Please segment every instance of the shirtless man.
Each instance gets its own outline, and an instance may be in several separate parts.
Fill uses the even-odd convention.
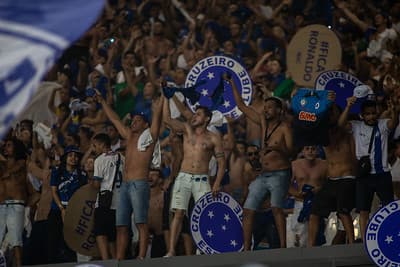
[[[160,169],[150,169],[148,180],[150,185],[150,196],[149,217],[148,219],[149,231],[152,236],[151,254],[151,258],[158,257],[162,257],[166,252],[166,243],[164,238],[163,229],[163,219],[164,197],[164,193],[162,190],[162,177]]]
[[[21,266],[22,262],[22,252],[25,206],[28,200],[28,194],[29,186],[27,178],[25,146],[22,142],[16,139],[10,139],[5,141],[4,155],[6,160],[0,162],[0,241],[0,245],[3,240],[7,230],[9,237],[9,241],[14,250],[14,254],[16,266]]]
[[[353,243],[354,239],[354,232],[353,221],[350,212],[355,206],[355,147],[354,140],[350,134],[343,128],[337,127],[337,122],[340,115],[339,109],[336,105],[332,105],[330,112],[329,146],[324,147],[327,163],[327,175],[328,179],[319,192],[315,195],[311,211],[309,222],[308,237],[307,246],[310,247],[315,245],[317,235],[319,228],[319,220],[321,216],[328,217],[330,212],[336,211],[339,217],[342,222],[346,232],[348,243]]]
[[[294,235],[294,244],[288,245],[288,247],[306,247],[308,233],[307,235],[308,225],[307,226],[308,217],[304,209],[302,216],[306,216],[305,220],[298,221],[299,217],[303,208],[303,201],[307,201],[305,204],[307,209],[312,202],[312,196],[319,191],[326,178],[327,166],[326,161],[318,158],[318,151],[317,146],[304,146],[303,150],[302,150],[304,158],[298,159],[292,162],[292,178],[291,185],[289,188],[290,195],[294,196],[296,201],[295,202],[294,211],[289,222],[288,223],[291,230]],[[312,189],[307,194],[306,188]]]
[[[246,186],[245,175],[244,173],[245,169],[246,158],[244,154],[240,152],[237,146],[243,144],[238,142],[235,146],[232,152],[228,155],[226,163],[228,166],[225,168],[228,170],[229,178],[229,183],[224,187],[224,191],[230,194],[239,204],[243,204],[244,200],[244,194],[245,192],[244,187]]]
[[[233,120],[227,117],[228,123],[228,129],[227,133],[223,137],[223,147],[225,155],[226,162],[224,178],[226,184],[222,183],[223,187],[223,191],[231,195],[238,203],[243,204],[244,191],[245,183],[244,168],[246,161],[245,153],[246,145],[245,143],[240,141],[236,141],[233,133],[232,124]]]
[[[164,257],[170,257],[175,255],[175,249],[180,232],[181,232],[183,219],[188,206],[192,194],[195,202],[205,194],[211,191],[215,197],[220,189],[220,184],[224,174],[225,166],[225,159],[220,136],[207,130],[207,126],[211,118],[212,114],[206,107],[198,107],[190,122],[182,122],[175,119],[171,119],[169,101],[165,97],[164,106],[165,122],[173,131],[183,133],[183,159],[180,172],[176,178],[173,188],[171,200],[171,211],[175,213],[170,228],[169,252]],[[214,155],[216,157],[218,168],[216,179],[211,190],[208,175],[210,158]]]
[[[290,181],[290,158],[292,151],[293,144],[292,137],[292,131],[286,123],[281,121],[282,103],[279,99],[273,97],[265,99],[264,106],[264,113],[260,114],[250,107],[246,106],[240,95],[236,86],[232,79],[224,75],[224,79],[228,80],[232,88],[234,97],[238,107],[244,114],[254,122],[261,126],[261,133],[264,138],[260,153],[260,160],[262,167],[262,173],[249,185],[249,193],[244,205],[243,227],[244,237],[244,250],[250,250],[251,242],[251,236],[255,211],[259,208],[268,192],[270,193],[271,205],[279,235],[280,245],[282,248],[286,247],[286,219],[282,209],[284,205]]]
[[[148,227],[147,223],[150,193],[150,190],[147,178],[149,173],[149,169],[156,141],[158,138],[160,128],[162,113],[162,99],[153,99],[151,127],[149,119],[144,112],[135,114],[132,114],[132,122],[130,127],[125,127],[117,115],[101,96],[97,91],[97,100],[102,106],[107,117],[116,127],[121,137],[127,140],[124,175],[120,190],[120,197],[117,206],[116,216],[117,234],[117,260],[124,260],[128,241],[128,226],[131,221],[132,210],[135,216],[135,222],[139,232],[139,252],[138,259],[143,259],[146,254],[148,243]],[[139,142],[144,139],[145,142]]]

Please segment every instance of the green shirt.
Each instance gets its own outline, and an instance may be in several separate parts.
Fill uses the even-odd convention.
[[[135,106],[135,98],[130,91],[126,96],[122,96],[124,97],[119,96],[119,93],[124,90],[127,86],[127,82],[122,82],[124,83],[119,83],[115,85],[115,91],[114,89],[115,98],[114,109],[115,111],[118,115],[120,119],[123,119],[126,115],[127,114],[133,111]],[[139,92],[143,90],[144,86],[141,82],[136,84]]]

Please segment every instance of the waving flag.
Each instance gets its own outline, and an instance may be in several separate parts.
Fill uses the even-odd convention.
[[[33,1],[29,0],[1,0],[0,5],[0,130],[0,139],[4,136],[10,124],[28,103],[43,77],[56,60],[69,45],[83,34],[97,18],[104,4],[103,0],[65,0],[61,1],[37,0]]]

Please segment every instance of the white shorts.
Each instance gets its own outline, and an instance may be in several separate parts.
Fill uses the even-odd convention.
[[[0,204],[0,246],[2,242],[6,233],[7,233],[9,242],[12,247],[18,246],[22,246],[22,241],[24,225],[25,215],[25,210],[24,201],[14,200],[6,200],[4,204]]]
[[[177,209],[187,211],[190,199],[193,194],[194,201],[197,202],[197,200],[207,193],[211,191],[209,180],[207,174],[202,175],[186,173],[181,171],[176,178],[173,188],[171,200],[171,205],[170,210],[173,211]]]
[[[292,240],[292,242],[288,242],[287,247],[306,247],[307,243],[308,231],[308,221],[301,223],[297,221],[299,214],[303,207],[303,202],[299,201],[296,200],[294,206],[293,210],[293,214],[291,214],[290,219],[287,221],[288,225],[287,234],[289,235],[293,235],[287,240]]]

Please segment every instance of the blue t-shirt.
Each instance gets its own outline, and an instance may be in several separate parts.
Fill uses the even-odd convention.
[[[292,108],[298,120],[303,122],[307,124],[310,123],[319,123],[327,114],[332,102],[331,100],[328,100],[328,91],[324,90],[319,90],[303,88],[300,88],[292,98]]]
[[[83,185],[87,183],[87,175],[84,171],[75,169],[73,172],[69,172],[65,169],[61,168],[53,168],[51,173],[50,184],[52,186],[57,186],[57,192],[62,204],[66,206],[68,202],[76,190],[80,188]],[[57,211],[59,208],[53,199],[50,208]]]

